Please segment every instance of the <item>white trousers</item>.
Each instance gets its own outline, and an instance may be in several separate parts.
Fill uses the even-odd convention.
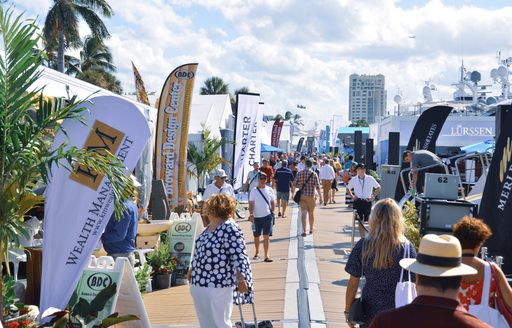
[[[193,285],[190,285],[190,292],[193,299],[197,315],[201,328],[232,328],[231,318],[233,303],[233,287],[225,288],[217,288],[201,287]]]

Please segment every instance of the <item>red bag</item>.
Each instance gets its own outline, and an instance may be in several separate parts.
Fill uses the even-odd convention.
[[[509,325],[512,327],[512,311],[507,305],[501,295],[501,292],[499,286],[499,281],[496,275],[496,270],[493,264],[491,264],[491,267],[492,273],[496,282],[496,296],[495,300],[496,302],[495,306],[498,310],[503,316]]]

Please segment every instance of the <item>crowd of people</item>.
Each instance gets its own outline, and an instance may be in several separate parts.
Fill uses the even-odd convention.
[[[226,174],[222,169],[213,172],[214,180],[206,189],[203,214],[209,218],[205,229],[197,241],[194,258],[189,274],[191,290],[201,327],[231,327],[230,318],[233,304],[252,302],[252,284],[251,261],[272,262],[270,243],[276,219],[286,219],[288,207],[293,195],[300,189],[300,199],[297,204],[301,209],[302,237],[315,232],[315,207],[336,203],[334,197],[339,185],[345,185],[347,205],[353,208],[359,223],[360,240],[354,245],[344,269],[349,275],[345,298],[345,319],[350,327],[407,327],[413,323],[419,327],[488,327],[487,318],[480,318],[474,306],[480,304],[496,307],[495,301],[498,294],[507,306],[512,308],[512,291],[504,274],[498,266],[481,260],[478,256],[479,250],[493,232],[479,219],[466,217],[454,226],[453,235],[424,235],[418,249],[405,237],[402,210],[393,199],[386,198],[375,202],[381,188],[377,180],[368,171],[364,164],[354,162],[353,158],[341,159],[324,156],[291,156],[286,154],[278,158],[262,159],[262,165],[255,163],[244,184],[243,190],[248,193],[249,213],[254,241],[254,256],[249,256],[244,235],[236,222],[231,219],[235,206],[233,188],[226,183]],[[393,292],[406,271],[415,289],[414,298],[409,300],[407,305],[397,307],[397,295]],[[425,153],[412,154],[408,153],[403,156],[416,167],[431,165]],[[354,303],[362,303],[364,320],[353,321]],[[360,287],[361,291],[360,300],[355,299]],[[415,178],[414,187],[421,187]],[[360,286],[363,276],[365,285]]]

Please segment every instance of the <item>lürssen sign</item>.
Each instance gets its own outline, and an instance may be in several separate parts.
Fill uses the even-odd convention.
[[[446,122],[441,132],[441,137],[494,137],[495,131],[494,122],[467,122],[470,124],[460,124],[462,123],[455,124],[451,122]]]

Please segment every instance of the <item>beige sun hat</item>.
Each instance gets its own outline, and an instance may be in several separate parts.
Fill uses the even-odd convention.
[[[433,277],[444,277],[468,275],[476,274],[477,270],[467,265],[461,263],[462,253],[460,242],[456,237],[449,235],[441,235],[427,234],[422,238],[416,259],[411,258],[407,258],[400,260],[400,265],[405,269],[421,275]]]

